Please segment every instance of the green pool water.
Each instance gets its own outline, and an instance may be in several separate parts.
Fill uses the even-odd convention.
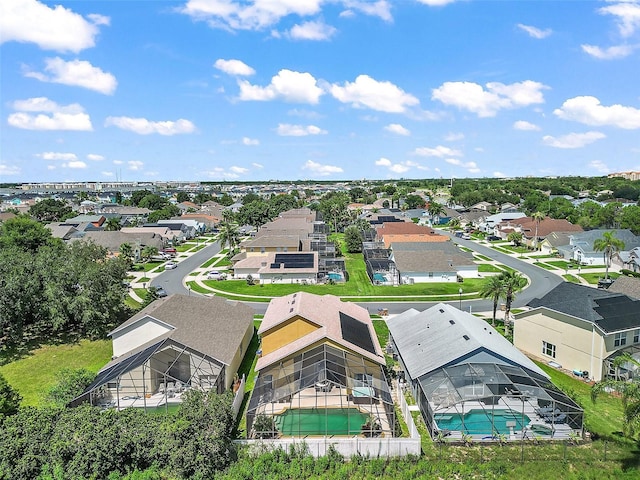
[[[276,425],[278,429],[283,435],[290,436],[321,435],[336,435],[347,436],[360,434],[362,425],[367,421],[368,415],[361,412],[357,409],[351,408],[332,408],[324,409],[307,408],[303,409],[289,409],[285,412],[275,417]]]
[[[458,414],[437,414],[433,416],[439,430],[444,430],[461,431],[471,435],[481,435],[488,436],[494,433],[509,435],[509,429],[506,424],[509,422],[515,422],[514,431],[521,431],[530,421],[529,417],[519,412],[508,409],[480,410],[471,410],[464,415]]]

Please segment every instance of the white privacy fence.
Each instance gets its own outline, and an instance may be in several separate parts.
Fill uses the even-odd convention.
[[[407,403],[405,398],[404,393],[398,381],[396,379],[395,383],[395,387],[398,394],[398,401],[401,412],[406,423],[409,431],[410,438],[420,440],[420,435],[418,431],[412,416],[411,411]]]
[[[244,392],[246,380],[245,375],[243,375],[235,395],[232,405],[232,409],[234,413],[234,417],[237,418],[243,401],[245,392]]]

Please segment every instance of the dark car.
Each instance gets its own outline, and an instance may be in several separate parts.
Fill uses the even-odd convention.
[[[155,289],[155,293],[158,298],[162,298],[167,296],[168,295],[166,291],[163,287],[159,286],[155,287],[151,287]]]
[[[501,237],[494,235],[489,235],[488,237],[487,235],[487,240],[490,241],[496,241],[501,240]]]

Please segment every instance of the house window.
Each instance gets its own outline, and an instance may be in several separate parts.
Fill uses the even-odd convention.
[[[355,387],[372,386],[373,384],[373,376],[369,374],[363,373],[356,373],[355,376]]]
[[[616,333],[614,337],[614,346],[617,347],[626,345],[626,332],[619,332],[621,333]]]
[[[555,345],[548,342],[543,341],[542,352],[543,354],[551,357],[554,358],[556,357],[556,347]]]
[[[639,343],[640,341],[640,329],[634,330],[633,343]]]

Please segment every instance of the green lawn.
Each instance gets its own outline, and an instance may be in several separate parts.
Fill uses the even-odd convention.
[[[0,372],[14,389],[18,391],[23,397],[22,406],[38,406],[42,404],[44,394],[57,382],[56,374],[63,368],[84,368],[96,373],[101,368],[110,361],[112,354],[112,345],[110,340],[91,341],[83,340],[78,343],[50,346],[44,346],[33,351],[27,357],[7,364],[0,367]]]
[[[590,284],[597,284],[599,279],[605,279],[605,272],[599,273],[580,273],[579,276],[583,278]],[[614,272],[609,272],[609,276],[612,280],[618,278],[621,274]]]
[[[547,270],[557,270],[557,267],[553,266],[549,264],[538,261],[537,261],[533,264],[539,267],[543,268]]]
[[[479,264],[478,267],[478,272],[482,273],[495,272],[503,272],[503,269],[491,264]]]
[[[383,350],[384,350],[389,338],[389,330],[386,321],[381,319],[373,319],[372,321],[374,329],[376,333],[379,342]]]
[[[566,274],[561,276],[567,281],[573,283],[580,283],[580,280],[575,276],[571,274]]]

